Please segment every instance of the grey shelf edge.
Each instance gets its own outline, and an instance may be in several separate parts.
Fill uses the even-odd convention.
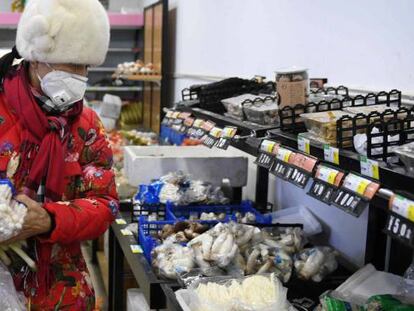
[[[134,236],[124,236],[120,231],[128,225],[119,225],[113,222],[111,229],[122,250],[123,255],[130,267],[132,272],[144,295],[151,309],[160,309],[166,307],[166,298],[160,284],[173,283],[166,280],[162,280],[158,279],[143,254],[133,254],[130,247],[133,245],[138,244]],[[120,216],[128,222],[129,213],[120,213]],[[116,258],[116,260],[120,260],[120,258]]]
[[[100,72],[115,72],[116,68],[117,67],[97,67],[93,68],[89,68],[88,71],[89,73]]]
[[[143,88],[139,86],[123,87],[101,87],[97,86],[99,87],[88,87],[86,91],[87,92],[140,92],[144,89]]]

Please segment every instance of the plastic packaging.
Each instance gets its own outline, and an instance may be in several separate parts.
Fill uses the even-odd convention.
[[[414,176],[414,142],[413,142],[395,148],[394,151],[395,153],[403,163],[405,165],[407,173],[411,176]]]
[[[363,305],[372,295],[385,294],[398,295],[400,292],[400,286],[403,279],[400,276],[385,272],[377,271],[372,264],[369,264],[359,270],[351,276],[334,291],[345,300],[354,304]]]
[[[13,280],[7,268],[1,263],[0,264],[0,310],[9,311],[26,311],[25,302],[25,297],[21,294],[16,291]]]
[[[260,311],[281,310],[279,311],[289,310],[290,306],[287,300],[287,291],[274,274],[266,274],[240,278],[207,278],[194,283],[190,289],[176,291],[176,296],[183,310],[213,311],[214,310],[228,311],[233,310],[251,310]]]
[[[329,247],[313,247],[315,248],[305,249],[296,255],[294,264],[296,272],[299,278],[307,280],[311,279],[315,282],[320,282],[327,275],[333,272],[337,269],[338,265],[336,260],[337,252]]]
[[[247,119],[249,121],[263,125],[279,125],[278,106],[276,99],[269,96],[262,99],[252,101],[244,104],[243,109]]]
[[[322,232],[322,227],[320,223],[306,207],[302,206],[296,206],[298,207],[293,207],[282,209],[278,211],[269,214],[272,216],[272,223],[289,224],[303,224],[304,228],[303,229],[305,236],[310,236],[318,234]]]
[[[332,145],[336,145],[337,141],[337,120],[344,116],[352,116],[352,114],[338,110],[329,111],[310,113],[306,113],[299,115],[303,120],[308,131],[315,135],[321,137],[325,141]]]
[[[401,294],[402,296],[407,298],[412,297],[414,297],[414,256],[411,264],[405,272],[403,278],[403,280],[401,286]]]
[[[252,101],[259,97],[258,95],[250,94],[243,94],[238,96],[224,99],[221,101],[225,108],[228,113],[229,114],[234,117],[241,119],[243,118],[243,110],[242,103],[247,100],[251,100]]]
[[[15,191],[12,184],[8,179],[3,179],[5,180],[0,180],[0,242],[2,242],[10,239],[17,235],[22,229],[23,224],[27,213],[27,209],[25,205],[21,203],[14,200],[13,197]]]

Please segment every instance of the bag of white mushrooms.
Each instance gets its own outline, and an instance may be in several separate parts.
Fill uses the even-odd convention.
[[[13,199],[14,191],[13,186],[9,180],[5,179],[0,180],[0,259],[6,266],[10,266],[13,262],[8,254],[11,251],[25,261],[28,266],[33,270],[37,270],[35,264],[33,261],[23,250],[27,245],[25,241],[20,241],[9,244],[5,244],[8,240],[16,236],[21,232],[27,212],[27,209],[25,205]]]
[[[206,278],[192,284],[189,289],[180,290],[176,292],[177,299],[184,310],[199,311],[214,311],[218,310],[225,311],[242,310],[269,311],[273,310],[288,311],[291,307],[287,299],[287,290],[280,281],[274,274],[264,274],[238,278]]]

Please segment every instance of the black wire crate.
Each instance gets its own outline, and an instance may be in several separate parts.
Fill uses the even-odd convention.
[[[399,107],[397,110],[388,109],[381,113],[375,111],[368,114],[364,114],[360,113],[353,116],[344,116],[339,119],[336,124],[337,136],[337,147],[343,149],[349,149],[355,151],[354,140],[355,135],[360,134],[366,134],[367,138],[366,147],[367,157],[380,160],[387,162],[395,155],[392,151],[392,147],[397,146],[414,141],[414,108]],[[378,130],[374,131],[375,127]]]
[[[224,113],[225,109],[221,102],[222,99],[228,98],[248,93],[257,94],[272,94],[275,90],[275,86],[274,82],[259,82],[253,79],[251,80],[234,77],[215,82],[201,85],[194,85],[189,88],[182,91],[182,100],[193,100],[197,99],[199,102],[199,107],[212,112]]]
[[[301,114],[328,111],[341,110],[350,107],[357,107],[384,104],[388,106],[401,106],[401,92],[395,89],[388,92],[383,91],[375,94],[371,93],[364,95],[349,96],[344,94],[348,92],[348,88],[340,86],[341,87],[329,89],[330,88],[313,90],[315,95],[315,92],[326,94],[329,92],[336,95],[343,95],[343,98],[337,97],[327,100],[314,101],[304,104],[300,104],[293,106],[286,106],[279,110],[280,127],[282,131],[294,133],[300,133],[306,131],[306,128],[303,120],[300,116]]]

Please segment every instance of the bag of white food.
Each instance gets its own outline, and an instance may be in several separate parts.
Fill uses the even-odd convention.
[[[17,292],[14,285],[13,280],[7,268],[1,263],[0,264],[0,310],[24,311],[27,310],[25,306],[25,296]]]
[[[27,211],[25,205],[16,201],[12,199],[13,195],[13,186],[9,180],[2,179],[0,182],[0,243],[8,240],[19,234],[22,228]]]
[[[184,310],[199,311],[235,311],[233,310],[248,311],[252,310],[259,311],[269,311],[274,310],[283,311],[292,309],[287,299],[287,290],[273,273],[271,274],[254,275],[241,278],[215,277],[202,279],[198,282],[194,282],[189,289],[180,290],[176,292],[177,298]]]

